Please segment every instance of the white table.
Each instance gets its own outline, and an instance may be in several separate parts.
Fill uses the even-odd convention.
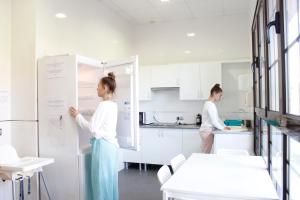
[[[275,200],[279,199],[270,177],[268,173],[264,162],[261,157],[253,156],[223,156],[212,154],[193,154],[187,160],[166,183],[162,185],[161,189],[163,192],[163,199],[166,200],[169,198],[205,200]]]
[[[0,163],[0,178],[3,180],[11,180],[12,182],[12,195],[14,200],[15,198],[15,181],[21,178],[23,182],[23,177],[30,177],[35,173],[39,173],[41,176],[47,192],[49,199],[51,199],[42,173],[42,168],[55,162],[53,158],[26,157],[22,157],[24,158],[19,158],[15,160],[7,162],[8,163]],[[22,198],[20,199],[24,199],[24,194],[21,194]]]

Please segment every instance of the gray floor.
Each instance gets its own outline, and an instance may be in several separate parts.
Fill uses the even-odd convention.
[[[120,200],[161,200],[162,198],[162,194],[160,190],[160,183],[158,182],[157,175],[156,175],[158,170],[160,166],[148,166],[148,170],[146,172],[144,171],[139,171],[138,166],[134,165],[130,165],[128,170],[124,169],[119,174],[119,190]]]

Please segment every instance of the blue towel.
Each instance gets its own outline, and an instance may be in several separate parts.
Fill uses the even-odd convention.
[[[239,126],[243,125],[243,120],[225,120],[224,123],[226,126]]]
[[[118,149],[114,144],[110,143],[103,139],[97,139],[93,138],[91,141],[92,147],[92,153],[86,157],[86,161],[85,165],[86,169],[86,200],[119,200],[118,187]]]

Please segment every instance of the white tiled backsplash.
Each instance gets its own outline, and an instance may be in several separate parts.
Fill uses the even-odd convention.
[[[202,110],[205,100],[199,101],[183,101],[179,100],[179,88],[173,88],[171,89],[156,90],[152,91],[152,101],[140,101],[140,112],[146,112],[146,123],[155,122],[153,116],[160,122],[169,123],[176,122],[176,116],[182,116],[184,120],[181,122],[186,123],[196,123],[196,116],[198,113],[202,114]],[[219,112],[220,118],[224,120],[227,119],[251,119],[252,113],[245,113],[241,112],[233,111],[224,110],[224,107],[230,107],[223,104],[229,104],[230,102],[223,101],[223,102],[217,104]]]
[[[140,101],[140,111],[146,112],[146,123],[154,122],[153,115],[161,122],[175,122],[177,116],[181,116],[184,118],[183,123],[195,123],[197,113],[202,113],[203,101],[183,101],[179,100],[179,88],[173,88],[171,89],[158,90],[152,91],[152,101]]]

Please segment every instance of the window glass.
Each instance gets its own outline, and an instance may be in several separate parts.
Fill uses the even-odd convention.
[[[267,164],[268,161],[268,128],[267,124],[263,119],[262,122],[262,154],[263,158]]]
[[[260,90],[261,104],[261,108],[265,108],[265,62],[266,64],[265,59],[264,53],[265,49],[264,46],[265,37],[264,32],[263,9],[260,9],[259,20],[259,44],[260,50],[259,55],[259,59],[260,65],[259,63],[260,69],[260,76],[261,86]]]
[[[278,68],[278,64],[277,62],[274,66],[273,65],[269,71],[270,79],[270,110],[277,111],[279,111],[279,79]]]
[[[282,149],[283,136],[280,130],[276,128],[271,126],[271,130],[272,142],[272,151],[271,149],[272,157],[272,176],[276,183],[276,186],[282,188],[282,172],[283,168],[282,166],[283,162]]]
[[[285,47],[286,69],[286,82],[287,88],[286,86],[287,100],[287,113],[295,115],[300,115],[300,64],[299,59],[300,55],[299,46],[299,42],[296,42],[296,40],[299,35],[299,6],[298,0],[285,0],[284,3],[285,30]]]
[[[300,145],[299,138],[295,139],[296,138],[290,138],[290,171],[290,199],[292,200],[296,200],[300,199],[300,191],[299,187],[300,183]]]
[[[298,18],[298,0],[285,0],[285,27],[286,43],[285,47],[289,46],[297,37],[299,33],[298,23],[299,25]]]
[[[297,41],[288,51],[286,64],[287,66],[287,100],[287,107],[288,113],[295,115],[300,115],[300,73],[299,50],[299,44]]]

